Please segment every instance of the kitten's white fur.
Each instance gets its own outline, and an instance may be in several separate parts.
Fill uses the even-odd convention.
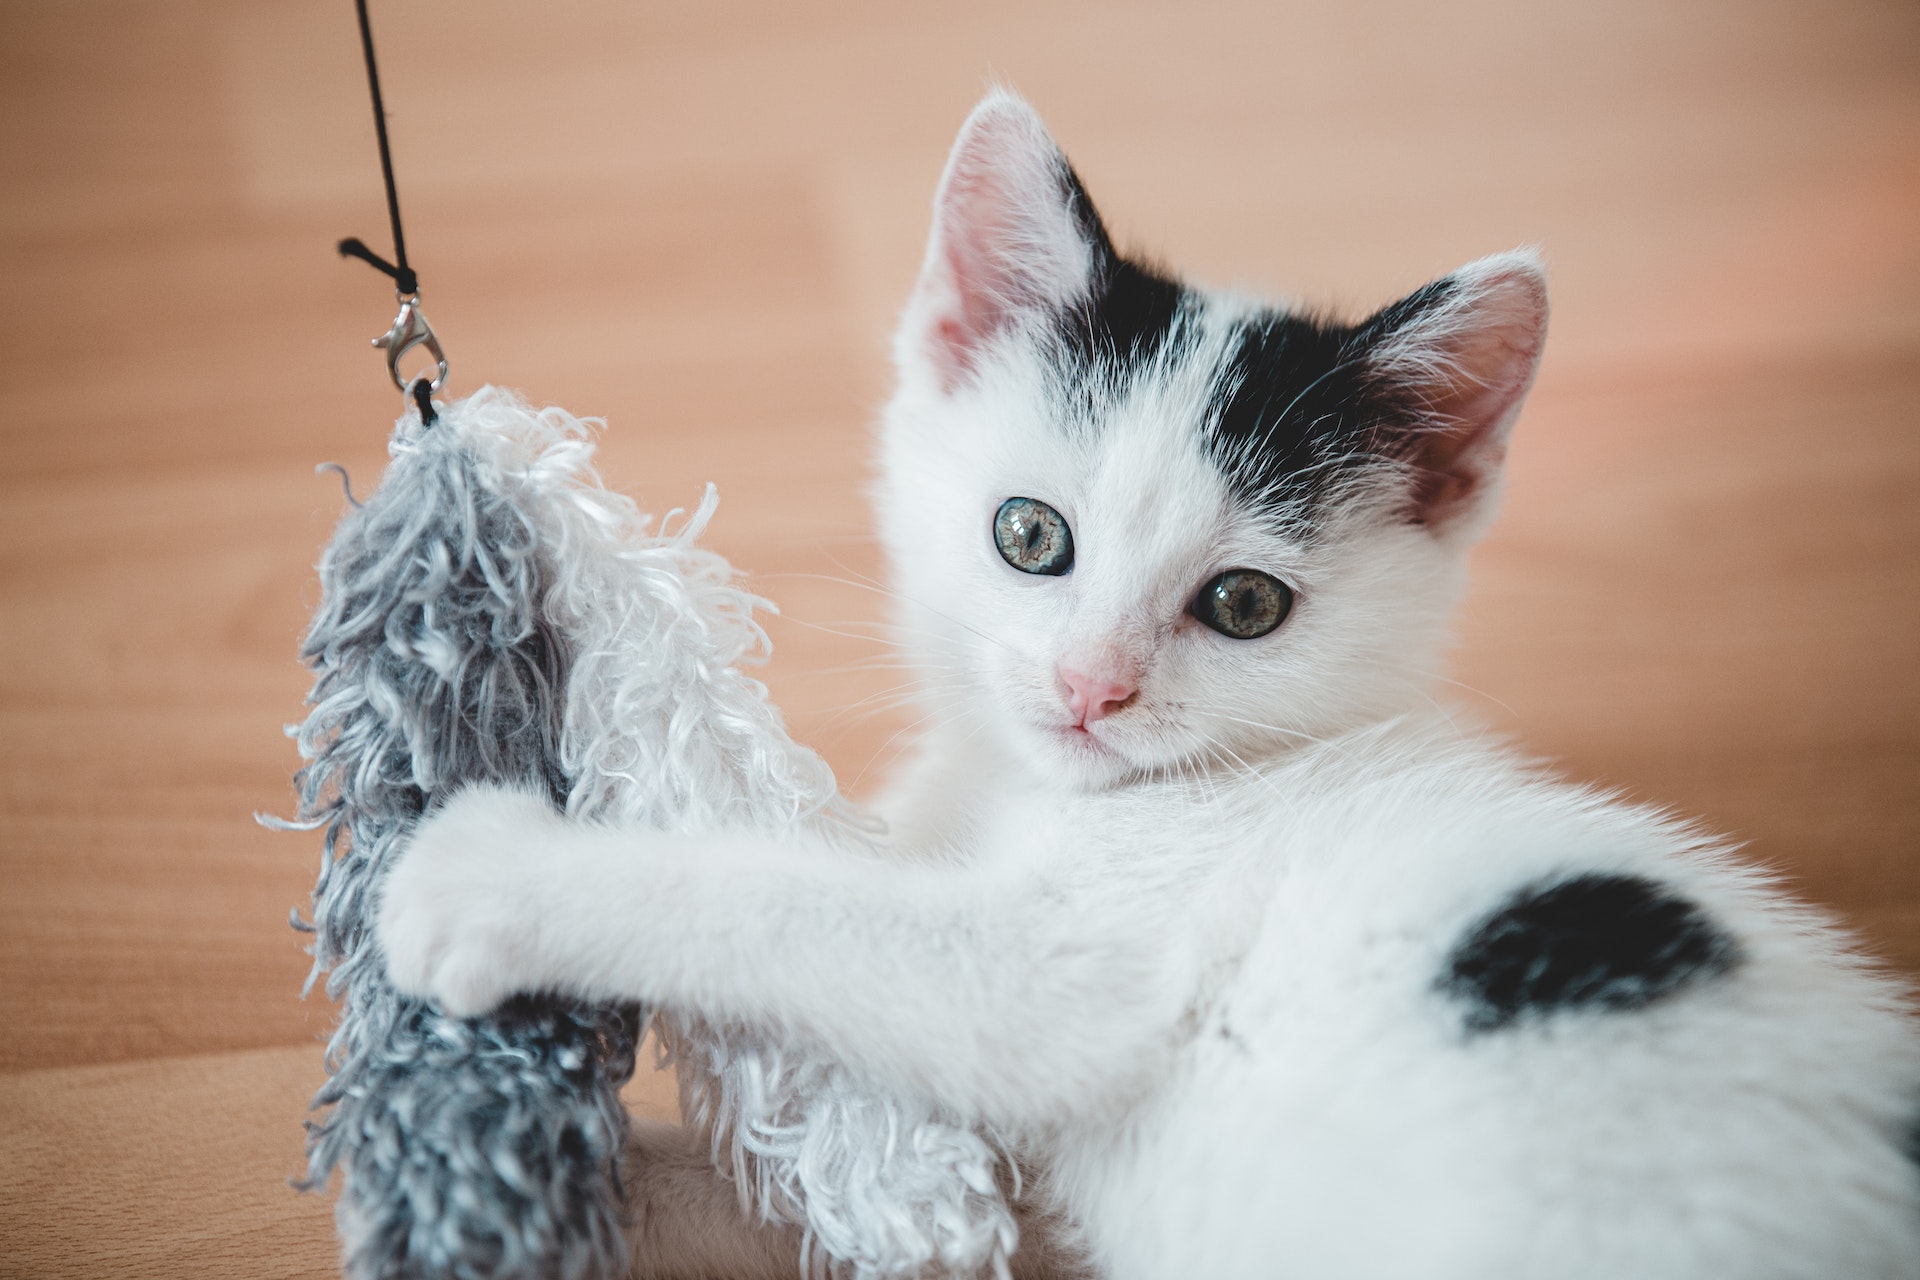
[[[1435,710],[1428,695],[1470,545],[1492,514],[1503,442],[1537,358],[1544,313],[1537,262],[1509,254],[1459,272],[1451,300],[1387,353],[1408,378],[1430,378],[1445,421],[1479,424],[1445,454],[1466,495],[1440,519],[1382,519],[1387,493],[1353,492],[1312,523],[1267,520],[1238,501],[1196,434],[1231,327],[1253,304],[1216,295],[1178,318],[1187,338],[1105,401],[1097,431],[1075,427],[1026,318],[1085,286],[1086,243],[1060,209],[1052,143],[1026,106],[1002,93],[976,110],[949,166],[926,270],[900,331],[900,389],[887,415],[878,506],[901,600],[901,635],[927,671],[935,719],[888,807],[899,858],[835,846],[829,837],[680,836],[559,820],[539,801],[510,792],[470,791],[424,825],[390,878],[378,925],[396,983],[462,1013],[536,987],[659,1003],[834,1058],[878,1091],[925,1102],[1004,1137],[1100,1273],[1117,1278],[1888,1277],[1920,1275],[1920,1172],[1900,1146],[1920,1108],[1920,1050],[1895,985],[1853,959],[1841,935],[1688,827],[1549,777]],[[1739,966],[1637,1011],[1576,1010],[1475,1036],[1437,982],[1459,940],[1521,887],[1594,873],[1639,875],[1696,904],[1741,950]],[[1298,591],[1297,611],[1265,641],[1231,641],[1192,622],[1184,604],[1209,575],[1240,564],[1267,568]],[[1079,552],[1068,577],[1023,576],[999,560],[986,533],[999,501],[1039,497],[1067,517]],[[1141,692],[1124,712],[1075,730],[1054,673],[1066,662],[1127,672]],[[658,1273],[700,1274],[687,1246],[641,1256]],[[763,1239],[726,1257],[776,1273],[783,1246]]]

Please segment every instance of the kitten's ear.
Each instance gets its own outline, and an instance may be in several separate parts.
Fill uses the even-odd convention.
[[[1033,313],[1061,309],[1088,294],[1101,255],[1112,251],[1067,162],[1033,109],[1013,93],[996,89],[975,108],[963,126],[948,161],[935,202],[933,226],[922,270],[895,343],[902,371],[928,370],[941,390],[950,390],[971,371],[981,350],[1010,325]]]
[[[1362,327],[1373,341],[1368,363],[1375,382],[1404,408],[1386,448],[1413,469],[1412,518],[1438,531],[1473,530],[1491,513],[1510,430],[1536,372],[1544,342],[1548,314],[1545,269],[1536,252],[1521,250],[1479,260],[1384,309]]]

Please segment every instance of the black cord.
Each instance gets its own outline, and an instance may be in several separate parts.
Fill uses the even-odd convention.
[[[337,246],[339,253],[366,261],[394,279],[397,290],[404,295],[418,293],[418,278],[408,263],[396,186],[392,166],[385,114],[366,0],[355,0],[364,56],[368,77],[396,261],[388,263],[357,238],[342,239]]]
[[[423,376],[414,381],[409,388],[409,392],[417,407],[423,426],[432,427],[438,419],[431,397],[432,388],[430,379]]]
[[[366,0],[355,0],[358,21],[371,98],[396,262],[389,263],[358,238],[350,237],[337,242],[340,255],[355,257],[372,265],[393,279],[401,295],[418,295],[418,277],[408,263],[386,123],[386,118]],[[410,384],[406,391],[416,406],[423,425],[431,427],[438,419],[431,397],[433,386],[428,378],[422,377]]]

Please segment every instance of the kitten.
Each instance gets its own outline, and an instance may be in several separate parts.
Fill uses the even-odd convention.
[[[996,92],[967,121],[943,178],[927,260],[896,340],[899,388],[886,414],[878,503],[908,646],[926,671],[931,727],[886,807],[898,855],[572,825],[514,792],[468,792],[424,825],[391,877],[379,924],[396,983],[461,1013],[537,987],[693,1011],[838,1060],[882,1091],[927,1100],[1003,1139],[1031,1178],[1026,1202],[1063,1231],[1015,1254],[1017,1271],[1054,1270],[1072,1249],[1098,1274],[1120,1278],[1888,1277],[1920,1275],[1920,1173],[1910,1148],[1920,1104],[1920,1045],[1897,988],[1856,959],[1842,935],[1693,829],[1558,780],[1437,712],[1428,694],[1471,546],[1493,515],[1506,437],[1539,362],[1547,313],[1542,267],[1526,252],[1483,259],[1350,326],[1193,289],[1116,253],[1079,182],[1029,107]],[[741,1227],[726,1189],[667,1131],[641,1137],[642,1274],[791,1274],[794,1238]]]

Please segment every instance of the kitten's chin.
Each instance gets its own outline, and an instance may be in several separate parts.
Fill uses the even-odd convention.
[[[1099,791],[1122,785],[1142,775],[1142,767],[1094,731],[1075,726],[1048,726],[1031,729],[1022,735],[1032,763],[1046,782],[1078,791]]]

